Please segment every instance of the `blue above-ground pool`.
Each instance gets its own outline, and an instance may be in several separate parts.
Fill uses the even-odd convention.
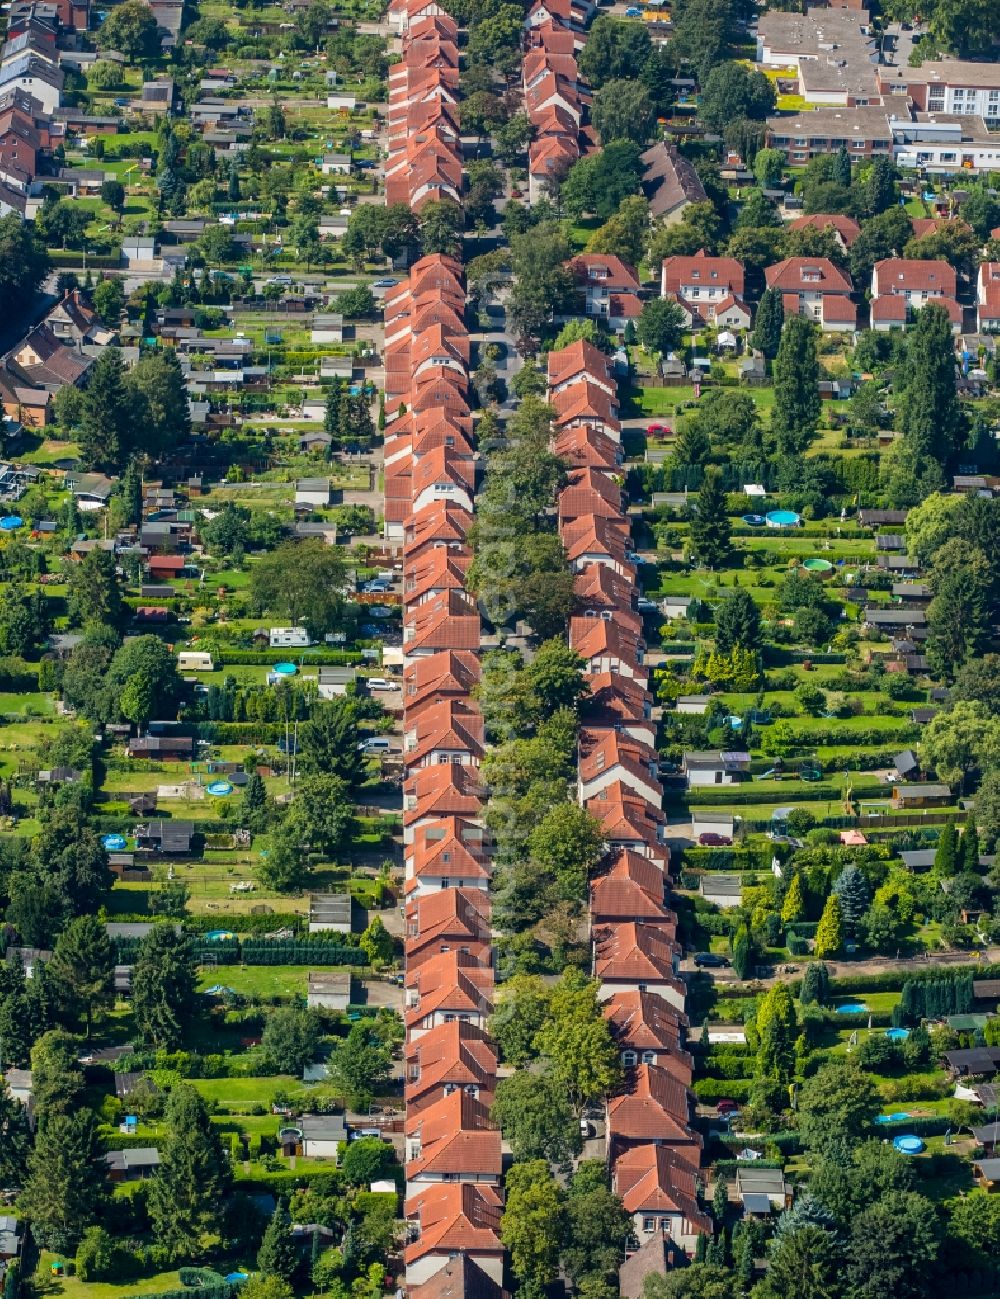
[[[20,516],[14,515],[10,515],[0,518],[0,529],[7,531],[12,531],[20,528],[23,524],[23,520]]]
[[[742,521],[753,527],[764,526],[766,521],[765,516],[753,513],[742,515]]]
[[[102,837],[102,843],[104,848],[109,851],[120,851],[125,849],[127,843],[125,836],[118,834],[107,834]]]
[[[777,528],[788,528],[798,526],[801,520],[799,514],[793,511],[787,510],[777,510],[769,512],[764,518],[768,527]]]
[[[233,786],[229,781],[223,780],[218,780],[210,783],[206,786],[207,793],[216,797],[226,797],[233,793]]]
[[[836,1007],[836,1013],[845,1014],[858,1014],[867,1012],[869,1008],[864,1004],[856,1002],[848,1002]]]
[[[880,1115],[875,1118],[875,1122],[879,1124],[886,1124],[903,1121],[911,1117],[909,1111],[897,1111],[886,1115]]]
[[[893,1027],[886,1030],[886,1036],[893,1041],[903,1041],[907,1039],[909,1035],[909,1030],[901,1027]]]
[[[232,931],[220,929],[207,932],[204,935],[205,940],[212,941],[235,938],[236,934]]]
[[[273,665],[272,671],[276,674],[284,676],[296,675],[298,669],[296,664],[292,662],[280,662]]]
[[[901,1135],[894,1138],[893,1143],[894,1148],[905,1155],[916,1155],[921,1153],[925,1148],[924,1142],[918,1137],[914,1135]]]

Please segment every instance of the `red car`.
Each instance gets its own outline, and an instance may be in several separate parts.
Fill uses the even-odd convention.
[[[647,434],[656,434],[666,432],[669,430],[661,423],[652,423],[647,426]]]
[[[717,1112],[720,1116],[732,1114],[739,1112],[739,1105],[734,1100],[728,1099],[723,1099],[718,1102],[716,1108]]]
[[[699,835],[699,845],[709,847],[727,847],[732,845],[732,838],[713,832],[707,832]]]

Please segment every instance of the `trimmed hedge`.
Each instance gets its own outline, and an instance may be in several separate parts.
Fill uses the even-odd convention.
[[[798,1152],[801,1145],[799,1135],[796,1131],[783,1131],[776,1133],[763,1135],[759,1137],[748,1138],[739,1134],[721,1134],[718,1138],[721,1144],[730,1149],[741,1149],[747,1146],[754,1149],[763,1146],[773,1146],[786,1156]]]
[[[744,1078],[730,1079],[707,1077],[693,1081],[692,1088],[698,1100],[705,1104],[712,1104],[724,1099],[730,1099],[737,1102],[743,1102],[749,1099],[753,1079]]]
[[[286,661],[300,650],[285,648],[287,649],[261,650],[218,649],[211,651],[214,660],[220,665],[258,665],[267,666]],[[315,665],[336,666],[350,666],[362,663],[364,658],[360,651],[321,649],[316,648],[308,650],[308,662]]]

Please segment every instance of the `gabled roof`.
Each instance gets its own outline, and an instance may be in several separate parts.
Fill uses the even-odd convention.
[[[642,638],[613,619],[585,617],[575,617],[570,620],[569,641],[572,648],[587,662],[596,657],[610,656],[632,668],[634,675],[645,675],[640,663],[643,646]]]
[[[785,293],[798,293],[802,291],[825,294],[850,294],[852,290],[851,280],[827,258],[792,257],[765,268],[765,279],[768,287],[774,287]]]
[[[499,1234],[502,1203],[499,1192],[489,1185],[441,1183],[431,1185],[420,1193],[407,1198],[404,1213],[407,1222],[419,1226],[419,1236],[405,1247],[404,1259],[408,1267],[428,1254],[502,1254],[503,1248]]]
[[[449,590],[408,611],[404,627],[404,649],[409,655],[419,648],[469,650],[478,650],[481,637],[481,620],[475,605],[464,592]]]
[[[587,340],[578,340],[564,348],[548,353],[547,372],[549,387],[556,387],[561,383],[579,373],[584,373],[606,381],[610,372],[610,365],[607,356]]]
[[[485,800],[485,790],[480,781],[478,769],[468,764],[454,763],[440,763],[416,769],[407,779],[404,785],[404,802],[403,821],[405,826],[430,817],[476,817],[481,814]],[[426,664],[430,659],[421,659],[417,663]]]
[[[616,922],[622,920],[640,920],[648,924],[662,923],[672,927],[676,924],[675,918],[664,905],[664,875],[657,863],[633,851],[624,849],[615,854],[609,867],[590,881],[590,912],[593,923]]]
[[[685,288],[695,285],[707,287],[726,287],[734,296],[743,297],[745,277],[743,265],[735,258],[711,256],[703,249],[693,256],[672,256],[664,259],[662,265],[662,288],[667,293],[679,294]]]
[[[422,600],[428,593],[450,589],[464,590],[465,576],[472,557],[442,548],[428,552],[407,568],[404,578],[403,603],[408,605]]]
[[[558,513],[561,520],[571,520],[587,514],[620,517],[625,513],[621,488],[611,477],[601,470],[589,467],[571,469],[567,475],[566,484],[558,495]]]
[[[624,1151],[615,1161],[612,1174],[612,1186],[628,1213],[679,1214],[702,1234],[710,1234],[713,1229],[711,1217],[698,1204],[698,1179],[696,1169],[673,1149],[652,1144],[643,1144]]]
[[[831,229],[836,232],[845,247],[850,247],[861,233],[861,227],[854,218],[841,214],[825,214],[815,213],[801,216],[791,222],[789,228],[793,230],[815,228],[820,230]]]
[[[554,454],[567,464],[576,467],[590,467],[613,470],[620,466],[623,458],[621,445],[599,428],[582,425],[561,429],[553,440],[552,447]]]
[[[413,891],[422,876],[487,881],[490,874],[481,828],[458,817],[450,816],[423,823],[414,832],[413,841],[406,848],[407,873],[414,877],[407,882],[407,892]],[[422,925],[425,918],[421,912],[418,917]]]
[[[619,1140],[625,1143],[658,1142],[690,1150],[692,1165],[697,1168],[702,1139],[690,1126],[691,1100],[688,1089],[664,1070],[656,1066],[640,1065],[621,1094],[608,1101],[608,1133],[612,1142]]]
[[[678,982],[674,973],[673,958],[680,955],[680,947],[664,925],[630,921],[622,921],[594,928],[594,972],[597,979],[621,982]]]
[[[492,968],[481,964],[470,955],[453,950],[429,956],[418,968],[407,972],[407,992],[415,994],[417,1001],[413,1006],[408,999],[405,1017],[407,1027],[412,1028],[439,1012],[474,1014],[484,1018],[492,1012],[494,979]]]
[[[406,936],[405,943],[408,959],[412,961],[414,956],[443,941],[467,943],[489,942],[491,905],[488,896],[480,889],[446,888],[409,901],[406,908]]]
[[[502,1168],[500,1131],[491,1125],[487,1106],[461,1092],[454,1092],[407,1120],[407,1137],[420,1139],[420,1155],[406,1165],[407,1179],[412,1180],[423,1174],[439,1175],[456,1174],[470,1175],[476,1173],[499,1178]]]
[[[405,666],[403,694],[408,723],[415,719],[416,709],[438,704],[450,697],[463,699],[470,695],[480,678],[481,670],[478,658],[470,651],[443,650],[436,653],[418,658]]]
[[[447,698],[422,710],[417,718],[407,716],[404,732],[404,761],[411,766],[422,757],[439,750],[466,752],[478,759],[484,753],[484,722],[478,710],[467,698]]]
[[[404,557],[408,560],[422,548],[439,544],[464,543],[473,521],[472,515],[462,507],[451,502],[438,500],[431,503],[415,513],[407,522],[404,537]]]
[[[602,1007],[617,1043],[623,1048],[667,1050],[681,1054],[682,1030],[688,1026],[687,1016],[656,992],[623,989],[615,991]]]
[[[409,1299],[505,1299],[506,1292],[482,1270],[468,1254],[458,1252],[445,1266],[420,1285],[408,1286]]]
[[[474,1086],[482,1093],[492,1094],[496,1084],[497,1056],[484,1031],[470,1022],[456,1020],[437,1026],[408,1044],[405,1049],[406,1082],[405,1091],[407,1106],[414,1110],[440,1098],[446,1088]]]

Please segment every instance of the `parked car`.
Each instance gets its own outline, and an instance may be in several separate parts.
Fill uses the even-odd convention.
[[[738,1103],[731,1099],[721,1099],[716,1106],[717,1113],[721,1116],[735,1114],[739,1112],[739,1107]]]
[[[400,282],[396,279],[390,278],[386,278],[375,281],[372,287],[378,289],[388,289],[396,286]]]
[[[697,968],[723,968],[728,967],[730,963],[728,958],[709,952],[701,952],[696,954],[693,959],[694,963]]]
[[[706,832],[699,835],[698,841],[700,846],[707,847],[728,847],[732,845],[732,838],[715,832]]]

